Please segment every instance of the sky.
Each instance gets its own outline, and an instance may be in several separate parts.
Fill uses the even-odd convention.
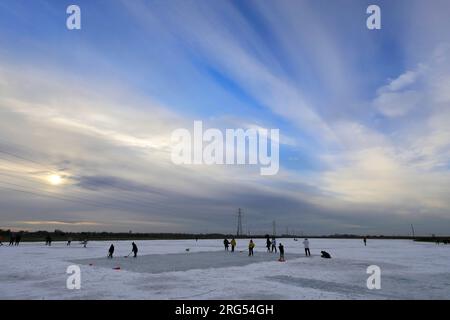
[[[331,1],[181,0],[74,0],[2,0],[0,6],[0,229],[31,230],[235,233],[238,208],[242,208],[244,232],[255,234],[272,233],[272,221],[276,221],[277,234],[286,233],[323,235],[335,233],[409,235],[413,224],[417,234],[450,234],[450,35],[450,2],[416,0],[380,1],[348,0]],[[262,176],[254,165],[176,165],[171,160],[171,133],[178,128],[192,129],[195,120],[202,121],[205,128],[275,128],[280,130],[280,169],[275,176]],[[381,30],[370,30],[366,27],[367,7],[372,4],[381,7]],[[72,3],[81,8],[81,30],[68,30],[66,9]]]

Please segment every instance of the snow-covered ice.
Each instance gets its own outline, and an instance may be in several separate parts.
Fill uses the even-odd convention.
[[[139,255],[137,259],[123,257],[131,251],[131,241],[93,241],[85,248],[74,242],[70,248],[61,242],[54,242],[50,248],[41,243],[23,243],[18,247],[0,246],[0,299],[450,299],[450,246],[401,240],[369,240],[366,248],[360,240],[310,239],[312,257],[305,257],[301,240],[281,239],[286,251],[286,262],[278,262],[278,255],[265,252],[265,239],[256,239],[255,257],[248,257],[246,253],[247,240],[238,240],[237,253],[224,252],[221,240],[170,240],[136,241],[139,247]],[[67,266],[77,264],[81,269],[81,290],[66,289]],[[365,272],[370,264],[381,267],[381,290],[369,290],[365,284],[369,275]],[[115,246],[115,258],[111,260],[106,259],[107,251],[112,242]],[[320,250],[331,252],[332,259],[320,259]]]
[[[273,261],[277,255],[271,254],[260,254],[249,258],[247,252],[243,251],[234,253],[223,251],[209,251],[205,252],[199,252],[160,254],[153,254],[141,256],[137,259],[129,258],[127,256],[110,259],[99,258],[95,259],[82,259],[72,261],[76,264],[81,264],[111,268],[115,268],[120,267],[120,269],[143,273],[162,273],[170,271],[185,271],[197,269],[221,268],[246,265],[260,262]],[[300,254],[286,254],[285,259],[299,258]]]

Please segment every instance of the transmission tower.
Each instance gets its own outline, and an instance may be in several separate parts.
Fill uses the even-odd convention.
[[[241,208],[239,208],[238,211],[237,229],[237,237],[242,236],[243,232],[242,227],[242,215]]]

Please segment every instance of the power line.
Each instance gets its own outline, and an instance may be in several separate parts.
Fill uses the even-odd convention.
[[[7,152],[0,150],[0,153],[3,153],[11,155],[18,158],[22,160],[28,161],[44,166],[46,166],[36,161],[31,160],[9,152]],[[131,201],[137,201],[142,202],[142,199],[138,199],[130,197],[125,197]],[[122,201],[122,202],[124,201],[116,198],[109,198],[112,200],[117,201]],[[54,171],[53,169],[48,171],[52,172],[56,174],[60,174],[60,172]],[[0,159],[2,159],[8,161],[12,161],[9,159],[7,159],[0,157]],[[10,169],[11,170],[15,170],[11,167],[7,166],[5,167]],[[40,168],[34,168],[38,170],[43,170]],[[106,185],[111,187],[113,185],[107,184]],[[122,193],[121,197],[124,197],[124,196]]]
[[[27,161],[38,165],[44,168],[49,172],[56,174],[62,174],[47,165],[35,160],[25,157],[13,152],[2,150],[0,150],[0,154],[1,153],[14,157],[23,161]],[[148,209],[148,207],[134,202],[146,203],[149,205],[155,206],[155,203],[149,203],[137,198],[131,197],[128,195],[126,196],[122,193],[119,197],[126,198],[134,203],[132,204],[121,199],[115,198],[108,198],[113,201],[118,201],[125,205],[131,206],[135,211],[136,209],[133,205],[138,206],[142,209],[143,208]],[[11,162],[11,160],[7,158],[0,157],[0,159]],[[79,198],[85,201],[94,202],[94,201],[87,199]],[[37,170],[42,170],[42,168],[38,168],[31,166],[33,168]],[[111,184],[104,184],[107,186],[114,188]],[[15,170],[12,168],[7,166],[5,167],[11,170]],[[101,204],[104,206],[111,206],[108,204]],[[16,185],[17,186],[23,188],[25,186]],[[24,176],[20,178],[26,179]],[[105,194],[101,196],[105,198]],[[62,200],[60,197],[58,199]],[[70,201],[72,200],[67,200]]]
[[[5,176],[6,176],[18,179],[22,179],[33,182],[38,182],[34,179],[31,179],[27,177],[18,177],[12,174],[5,173],[0,171],[0,175]],[[135,201],[131,204],[140,206],[141,205],[134,202],[142,202],[142,207],[145,203],[148,205],[154,205],[153,203],[149,203],[147,202],[141,200],[143,199],[138,199],[131,197],[126,197],[124,198],[130,201]],[[108,197],[103,194],[101,196],[106,200],[119,201],[126,204],[130,204],[132,203],[124,201],[121,199]],[[83,195],[89,195],[89,193],[84,193],[77,190],[74,192],[80,193]],[[26,188],[28,186],[24,186],[20,185],[20,187],[22,187]],[[119,197],[124,197],[123,193]],[[90,201],[89,199],[86,200]]]
[[[272,225],[273,230],[271,231],[273,231],[272,234],[274,238],[276,235],[276,223],[274,219]]]
[[[58,195],[37,193],[33,191],[25,190],[19,190],[15,189],[16,191],[27,192],[25,193],[30,193],[44,197],[48,197],[64,201],[68,201],[77,202],[87,205],[100,206],[104,207],[105,206],[110,206],[107,204],[97,203],[97,202],[89,200],[90,199],[74,198],[75,197],[70,198],[59,196]],[[31,188],[32,190],[36,190],[40,192],[42,192],[41,190],[36,188],[30,187],[25,187],[21,185],[13,183],[8,182],[0,181],[0,184],[4,184],[21,188]],[[111,207],[115,210],[117,208]]]
[[[62,196],[51,194],[41,194],[42,190],[36,188],[30,187],[25,187],[21,185],[9,182],[0,181],[0,184],[4,184],[16,187],[23,188],[31,188],[32,190],[36,190],[40,192],[25,190],[17,189],[13,188],[9,188],[10,190],[37,195],[42,197],[46,197],[55,199],[63,201],[77,202],[82,204],[87,205],[98,207],[103,209],[106,207],[115,210],[124,210],[124,208],[117,207],[106,203],[103,203],[87,199],[76,197],[71,196],[70,198]],[[138,208],[129,206],[135,210],[139,210]],[[143,209],[149,209],[146,207],[140,207]]]
[[[49,170],[46,170],[56,174],[56,173],[60,173],[52,168],[53,169],[48,169],[51,167],[48,167],[48,166],[31,159],[29,159],[8,151],[0,150],[0,153],[6,154],[21,160],[31,162],[39,165],[44,167],[45,168]],[[9,160],[2,158],[3,159],[9,161]]]
[[[3,153],[12,155],[23,160],[28,161],[33,163],[38,164],[42,166],[47,168],[48,170],[49,171],[59,175],[62,173],[54,170],[42,163],[17,155],[10,152],[7,152],[0,150],[0,153]],[[8,161],[12,161],[9,159],[7,159],[0,157],[0,159],[1,159]],[[11,170],[15,170],[11,167],[7,166],[5,167],[10,169]],[[113,187],[111,186],[113,185],[105,183],[106,187],[107,186]],[[41,170],[43,168],[34,168],[37,170]],[[133,201],[137,201],[139,199],[133,199]],[[72,176],[73,179],[73,177],[77,178],[77,176]]]
[[[50,195],[45,195],[30,191],[16,189],[14,188],[0,186],[0,189],[6,190],[23,193],[29,194],[41,197],[57,199],[57,200],[73,202],[78,203],[80,203],[80,201],[69,199],[59,197]],[[94,206],[99,207],[97,206],[92,204],[81,202],[82,203],[86,205]],[[0,182],[0,183],[4,183],[2,182]]]

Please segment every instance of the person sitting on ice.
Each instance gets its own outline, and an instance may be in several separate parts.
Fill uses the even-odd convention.
[[[111,258],[112,260],[114,251],[114,246],[112,243],[108,251],[108,258]]]
[[[328,252],[324,251],[321,251],[321,257],[323,258],[327,258],[327,259],[331,258],[331,256]]]
[[[280,243],[278,248],[279,248],[280,257],[279,260],[281,262],[285,261],[284,256],[284,245],[283,247],[282,243]]]

